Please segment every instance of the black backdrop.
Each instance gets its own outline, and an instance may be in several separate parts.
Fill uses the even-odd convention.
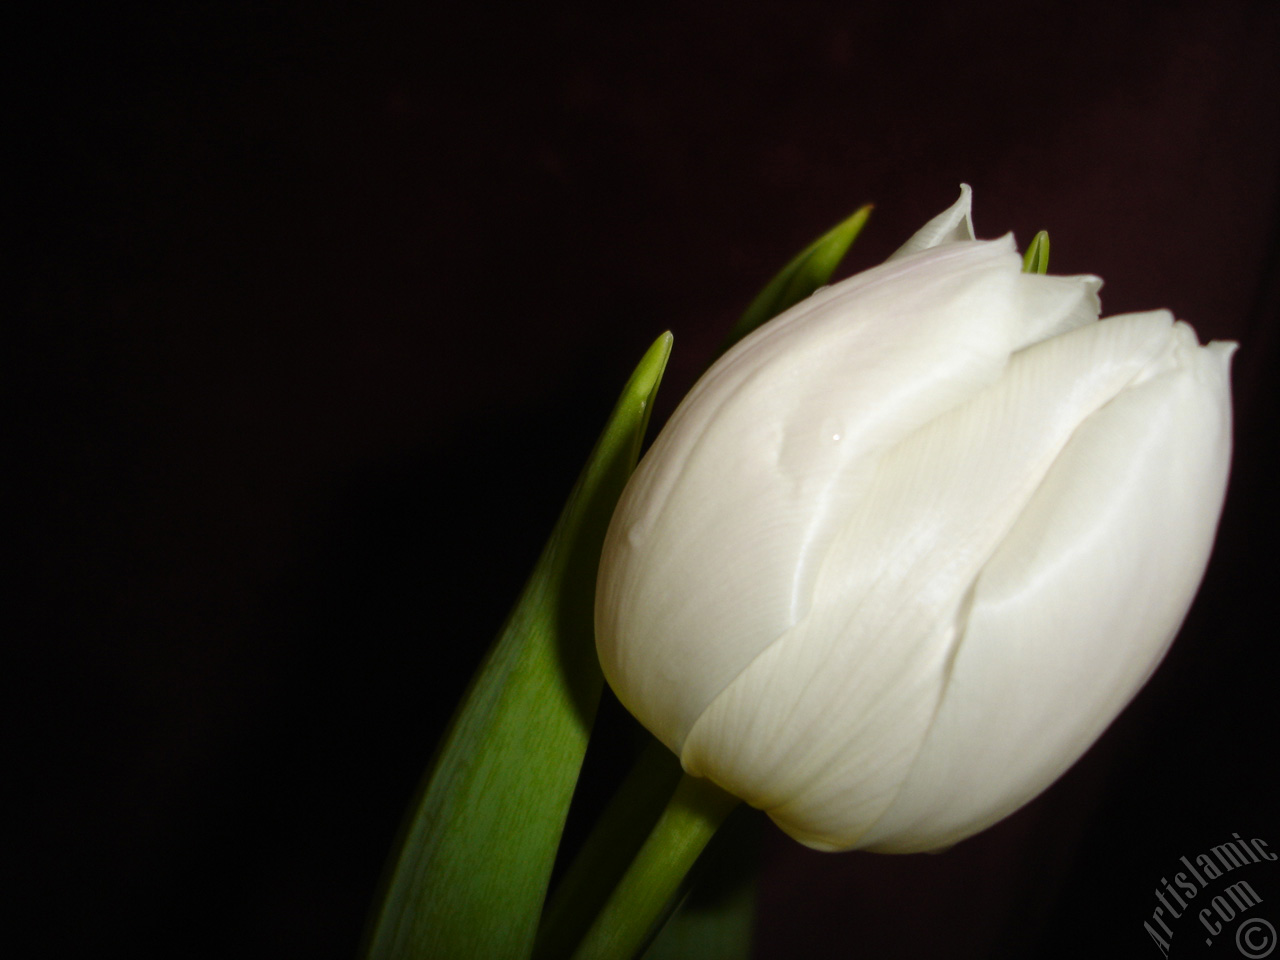
[[[1191,619],[1160,673],[1096,748],[1044,797],[1000,826],[940,857],[819,856],[768,832],[758,935],[759,957],[1155,956],[1144,930],[1160,875],[1236,831],[1280,845],[1271,775],[1276,724],[1274,441],[1280,121],[1280,6],[1272,2],[696,2],[603,8],[593,4],[182,4],[151,11],[49,7],[18,33],[11,131],[21,169],[11,176],[16,396],[11,412],[19,573],[11,579],[14,826],[31,858],[7,858],[21,890],[15,933],[45,938],[38,955],[88,955],[108,944],[167,955],[352,957],[371,891],[405,803],[467,674],[516,593],[621,382],[648,342],[669,327],[677,337],[657,416],[666,416],[748,297],[801,245],[866,200],[878,208],[843,272],[874,264],[971,182],[979,235],[1052,233],[1054,271],[1102,274],[1106,312],[1168,306],[1209,338],[1237,338],[1238,458],[1218,549]],[[1185,953],[1200,936],[1186,919],[1174,947]]]

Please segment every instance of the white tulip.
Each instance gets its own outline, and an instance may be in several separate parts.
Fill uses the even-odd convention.
[[[1230,342],[1199,346],[1194,330],[1163,310],[1099,319],[1098,278],[1026,275],[1011,237],[974,241],[966,186],[959,200],[884,264],[820,291],[735,345],[693,388],[639,465],[613,516],[599,574],[595,630],[604,674],[624,705],[680,757],[684,766],[768,813],[784,831],[815,849],[905,852],[944,848],[1002,819],[1046,788],[1091,745],[1152,674],[1181,624],[1204,572],[1222,505],[1230,461]]]

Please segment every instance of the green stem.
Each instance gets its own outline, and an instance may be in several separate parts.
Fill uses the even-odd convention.
[[[766,817],[744,805],[739,805],[727,818],[686,878],[682,888],[688,887],[687,894],[644,952],[642,960],[750,960],[752,949],[761,840]]]
[[[556,887],[541,921],[533,956],[537,960],[564,960],[580,941],[651,831],[673,794],[682,774],[678,759],[663,743],[647,735],[647,745],[599,818],[585,842]]]
[[[647,945],[657,925],[666,917],[670,904],[682,881],[716,831],[739,801],[709,781],[685,774],[648,838],[574,953],[573,960],[631,960]]]

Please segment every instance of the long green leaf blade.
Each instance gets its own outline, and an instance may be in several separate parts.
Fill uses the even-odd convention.
[[[529,956],[560,836],[603,685],[591,631],[595,574],[606,528],[617,500],[637,460],[655,394],[670,353],[672,338],[666,333],[652,345],[629,380],[513,612],[477,672],[436,753],[412,818],[408,823],[368,941],[368,960],[521,960]]]
[[[773,278],[750,305],[731,330],[721,350],[725,350],[761,325],[807,297],[826,284],[870,216],[872,205],[867,204],[806,247]]]

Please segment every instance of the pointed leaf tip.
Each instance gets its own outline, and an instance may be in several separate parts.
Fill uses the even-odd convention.
[[[646,352],[632,375],[627,388],[629,394],[634,387],[635,394],[642,397],[646,403],[651,402],[657,390],[671,354],[674,338],[670,331],[666,331],[658,337]]]
[[[773,278],[753,301],[731,330],[721,348],[722,352],[763,324],[806,298],[827,283],[867,221],[873,209],[873,204],[866,204],[829,230],[799,253]]]

